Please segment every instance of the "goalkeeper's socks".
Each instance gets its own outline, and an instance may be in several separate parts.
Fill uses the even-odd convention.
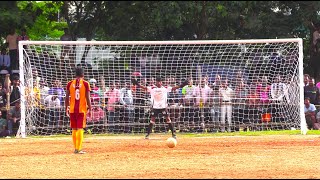
[[[77,130],[72,130],[72,138],[75,149],[77,150],[77,144],[76,146],[77,140]]]
[[[84,137],[84,130],[83,129],[79,129],[78,132],[78,150],[81,151],[82,149],[82,144]]]
[[[148,137],[151,132],[153,127],[153,123],[150,123],[148,126],[147,133],[147,135]]]
[[[168,123],[169,129],[171,130],[172,134],[172,136],[175,136],[174,129],[172,123],[170,123],[172,122]]]

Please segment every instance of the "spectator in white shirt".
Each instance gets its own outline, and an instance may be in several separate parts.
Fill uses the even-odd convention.
[[[7,52],[6,49],[2,49],[1,51],[0,60],[0,70],[10,70],[10,57]]]
[[[60,101],[58,97],[58,92],[56,91],[53,93],[55,94],[49,95],[45,98],[46,112],[48,113],[46,113],[49,117],[49,125],[55,125],[57,124],[59,119],[60,119]]]
[[[120,102],[124,107],[125,108],[124,112],[124,116],[125,122],[132,123],[134,122],[134,109],[133,100],[133,96],[131,88],[131,84],[129,82],[125,82],[125,87],[120,89]],[[127,132],[129,132],[129,130],[127,129],[124,130]],[[128,128],[128,126],[124,127],[127,128]]]
[[[225,121],[227,115],[227,131],[230,132],[231,130],[232,111],[232,100],[234,92],[229,86],[228,88],[228,81],[227,79],[222,83],[221,88],[219,88],[220,99],[221,109],[221,116],[222,132],[225,132]]]
[[[310,103],[310,98],[306,97],[305,100],[304,104],[305,104],[304,110],[305,114],[306,121],[308,128],[309,129],[313,129],[314,127],[314,123],[316,122],[316,118],[315,115],[316,109],[315,105]]]

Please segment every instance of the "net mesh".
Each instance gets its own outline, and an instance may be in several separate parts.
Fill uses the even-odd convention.
[[[69,119],[66,115],[64,108],[65,88],[68,81],[74,79],[74,66],[82,66],[85,70],[85,80],[89,81],[92,89],[91,96],[94,109],[87,117],[87,131],[94,133],[144,133],[149,123],[151,106],[150,94],[131,84],[131,79],[136,78],[142,85],[155,86],[155,77],[162,77],[164,86],[176,86],[186,79],[191,80],[189,85],[168,94],[168,110],[177,132],[227,132],[246,130],[283,129],[300,128],[301,119],[300,115],[299,62],[299,47],[298,42],[247,42],[235,41],[231,43],[222,43],[212,41],[200,44],[193,41],[175,42],[147,43],[133,43],[129,42],[121,43],[100,42],[64,43],[50,43],[42,44],[30,41],[23,49],[23,63],[24,79],[21,83],[25,88],[25,116],[27,134],[40,135],[62,134],[70,133]],[[168,130],[163,117],[159,115],[153,132],[167,132]]]

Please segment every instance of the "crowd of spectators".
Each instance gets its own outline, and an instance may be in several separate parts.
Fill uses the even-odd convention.
[[[296,96],[292,93],[298,93],[292,89],[296,88],[290,79],[282,73],[274,76],[246,77],[243,72],[239,71],[232,77],[228,77],[216,72],[214,80],[209,80],[208,76],[198,77],[184,77],[189,79],[189,85],[168,94],[169,108],[171,118],[176,124],[207,125],[219,122],[220,131],[233,131],[236,124],[264,122],[282,122],[291,121],[290,113],[286,113],[287,108],[300,108],[289,106]],[[94,77],[89,80],[92,89],[91,94],[93,108],[91,112],[87,114],[87,124],[106,124],[109,132],[115,131],[116,127],[112,124],[121,122],[130,124],[148,121],[149,116],[148,111],[151,104],[150,96],[141,89],[134,86],[129,80],[123,81],[112,80],[105,85],[99,76],[100,84]],[[0,89],[0,136],[8,136],[13,135],[17,132],[20,121],[20,97],[19,78],[18,41],[29,40],[24,28],[19,36],[13,29],[6,39],[6,46],[1,49],[0,62],[0,72],[1,76]],[[41,114],[40,126],[53,126],[58,127],[64,124],[66,120],[63,108],[65,91],[61,81],[57,79],[49,83],[38,77],[36,73],[33,89],[26,89],[27,98],[33,96],[35,113]],[[151,74],[160,74],[161,64],[159,56],[155,53],[150,56],[146,54],[137,55],[131,56],[132,78],[138,78],[141,85],[154,87],[155,79]],[[314,79],[305,73],[304,83],[305,112],[307,123],[309,129],[320,129],[320,113],[316,108],[320,103],[320,82],[316,84]],[[162,85],[166,86],[175,86],[183,80],[183,75],[175,76],[168,74]],[[68,54],[70,47],[64,45],[60,57],[65,58]],[[71,40],[66,28],[65,33],[60,40]],[[9,87],[4,80],[10,75]],[[272,66],[274,72],[278,71],[279,66]],[[129,126],[124,126],[126,132],[131,132]],[[75,62],[71,61],[74,67]],[[273,64],[282,64],[277,62]]]

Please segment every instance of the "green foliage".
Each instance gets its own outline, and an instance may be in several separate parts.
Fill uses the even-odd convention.
[[[32,26],[28,26],[27,29],[28,34],[31,40],[59,40],[60,36],[62,36],[64,32],[63,33],[63,28],[68,26],[66,22],[58,22],[58,13],[63,3],[59,2],[47,1],[19,1],[18,6],[21,10],[25,12],[30,11],[33,13],[33,22]]]

